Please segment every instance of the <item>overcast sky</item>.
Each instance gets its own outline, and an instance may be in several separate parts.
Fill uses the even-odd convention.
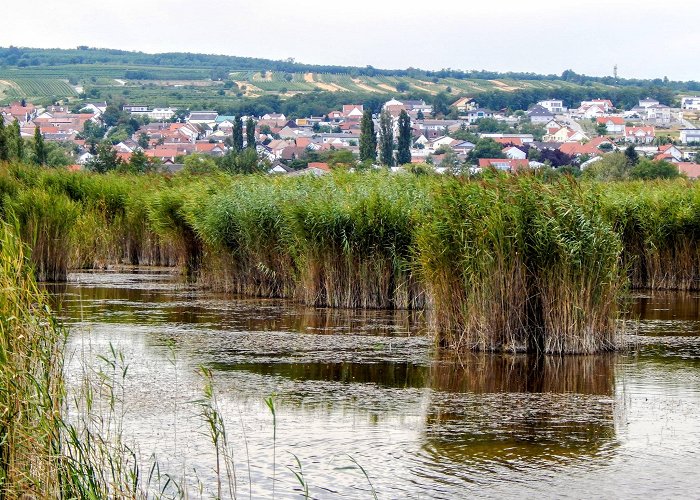
[[[617,63],[620,77],[669,78],[676,80],[700,80],[700,28],[700,2],[689,0],[665,0],[657,3],[640,0],[587,0],[579,3],[548,0],[437,1],[359,0],[336,1],[308,0],[287,0],[206,2],[191,0],[4,0],[0,25],[0,46],[54,47],[69,48],[83,45],[149,52],[185,51],[283,59],[294,57],[298,62],[399,68],[416,67],[427,69],[447,68],[560,73],[566,69],[597,76],[611,75]]]

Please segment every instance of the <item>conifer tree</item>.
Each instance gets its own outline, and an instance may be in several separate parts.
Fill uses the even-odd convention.
[[[233,148],[236,152],[240,152],[243,148],[243,125],[241,117],[237,116],[234,120],[233,129],[233,136],[232,138]]]
[[[402,165],[411,163],[411,154],[410,150],[412,137],[411,122],[410,118],[405,110],[402,110],[398,120],[398,140],[397,163],[398,165]]]
[[[19,123],[16,118],[10,128],[9,132],[8,143],[11,143],[13,147],[13,158],[21,162],[24,158],[24,141],[21,135],[20,127]]]
[[[256,144],[256,140],[255,127],[256,125],[252,117],[249,117],[246,123],[246,143],[248,148],[255,148]]]
[[[368,161],[366,160],[376,161],[377,153],[377,138],[371,111],[365,109],[361,122],[360,151],[360,161]]]
[[[34,142],[33,146],[34,150],[34,160],[37,165],[46,165],[48,153],[45,145],[43,136],[39,128],[40,127],[35,127],[34,136]]]
[[[380,159],[383,165],[390,167],[394,165],[393,150],[393,144],[394,140],[393,135],[393,125],[391,116],[387,110],[383,110],[380,115]]]
[[[3,119],[0,115],[0,162],[9,160],[9,151],[7,134]]]

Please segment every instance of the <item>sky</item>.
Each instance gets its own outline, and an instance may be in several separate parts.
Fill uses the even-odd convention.
[[[303,63],[403,68],[412,67],[435,70],[442,68],[511,71],[560,74],[565,69],[596,76],[612,75],[616,63],[620,78],[669,78],[673,80],[700,80],[700,30],[696,29],[700,13],[700,3],[692,0],[666,0],[658,3],[641,0],[587,0],[579,3],[545,0],[440,1],[356,0],[337,1],[309,0],[268,0],[264,2],[229,0],[214,3],[191,0],[125,0],[113,1],[87,0],[4,0],[0,17],[24,22],[0,22],[0,46],[73,48],[79,45],[149,52],[198,52],[278,59],[292,58]]]

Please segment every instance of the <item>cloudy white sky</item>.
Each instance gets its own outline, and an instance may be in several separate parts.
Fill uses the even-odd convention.
[[[610,75],[616,63],[621,77],[688,79],[700,80],[700,28],[700,2],[693,0],[665,0],[659,3],[642,0],[588,0],[584,2],[565,2],[550,0],[444,0],[436,2],[397,0],[349,0],[344,2],[323,0],[269,0],[262,2],[227,0],[212,3],[193,0],[4,0],[0,15],[0,46],[54,47],[67,48],[84,45],[150,52],[185,51],[283,59],[293,57],[299,62],[401,68],[412,66],[428,69],[452,68],[559,73],[566,69],[593,75]]]

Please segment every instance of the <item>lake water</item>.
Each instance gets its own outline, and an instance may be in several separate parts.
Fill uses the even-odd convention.
[[[112,357],[110,346],[123,355],[128,370],[120,397],[120,416],[127,442],[134,443],[146,463],[154,453],[161,469],[187,484],[191,499],[216,494],[215,451],[202,415],[203,378],[198,369],[203,366],[212,370],[218,409],[224,420],[234,470],[218,477],[235,478],[235,494],[241,498],[300,498],[297,457],[312,498],[372,498],[374,490],[379,498],[570,498],[597,497],[700,498],[700,294],[659,294],[635,297],[630,307],[635,334],[627,336],[634,348],[627,354],[539,359],[523,356],[454,355],[437,349],[426,331],[425,318],[416,312],[352,311],[307,308],[287,301],[234,298],[187,287],[169,270],[137,269],[117,272],[71,274],[69,284],[52,288],[61,304],[60,314],[70,328],[67,367],[71,391],[76,392],[86,367],[105,365],[96,356]],[[276,422],[264,400],[273,395]]]

